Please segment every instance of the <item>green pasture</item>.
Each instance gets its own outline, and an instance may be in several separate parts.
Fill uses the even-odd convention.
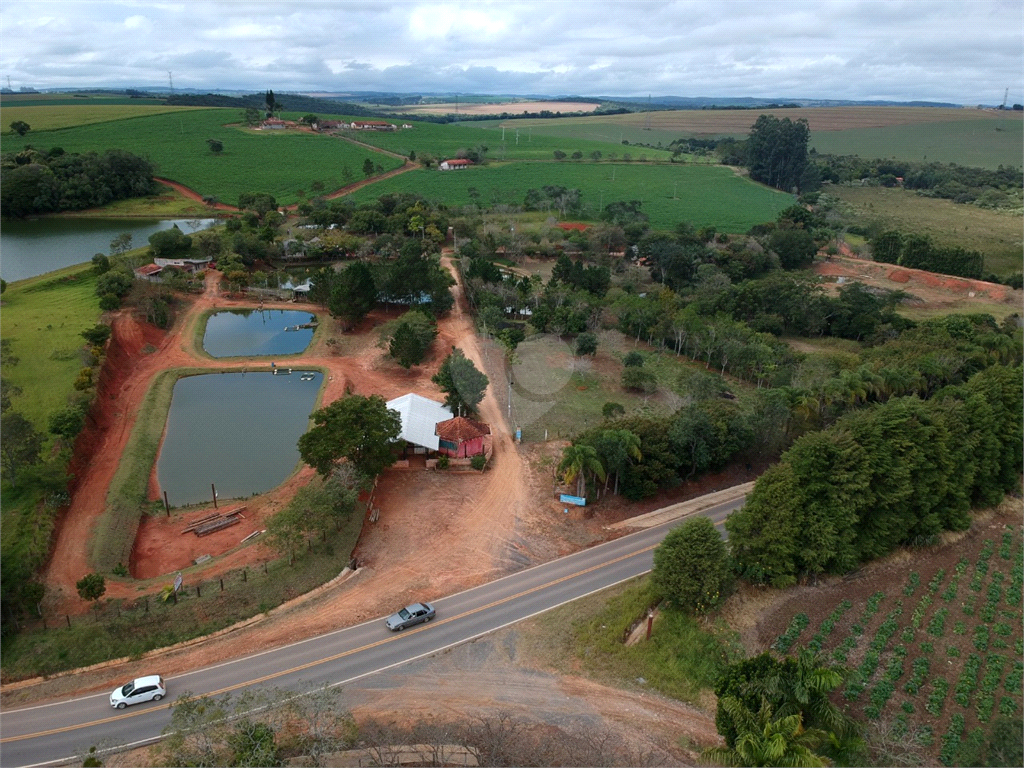
[[[364,177],[362,167],[366,158],[390,171],[402,165],[400,160],[338,138],[295,130],[275,131],[250,130],[240,126],[241,111],[232,109],[195,109],[68,128],[60,130],[32,132],[19,141],[5,139],[5,149],[13,149],[22,142],[44,150],[58,145],[68,152],[104,151],[112,148],[123,149],[147,158],[156,166],[156,175],[176,181],[204,196],[212,196],[233,205],[243,192],[269,192],[282,205],[292,204],[314,194],[310,185],[319,180],[327,192]],[[223,141],[223,152],[214,155],[207,143],[208,138]],[[347,167],[350,176],[347,181],[343,172]]]
[[[22,140],[9,127],[13,121],[22,121],[30,125],[31,130],[23,139],[28,142],[40,132],[93,124],[181,111],[193,111],[200,108],[168,106],[161,103],[126,99],[120,104],[88,102],[80,103],[76,98],[57,102],[32,102],[30,106],[12,106],[4,105],[2,133],[9,136],[8,140],[16,142]]]
[[[643,146],[623,146],[623,141],[638,145],[667,146],[674,140],[694,135],[695,134],[653,123],[646,125],[641,116],[634,113],[626,115],[578,116],[546,119],[496,120],[472,124],[493,131],[504,125],[506,136],[513,135],[517,127],[521,136],[532,136],[532,141],[539,141],[542,137],[566,145],[582,142],[593,142],[618,145],[613,151],[618,153],[629,152],[635,157],[645,152],[650,156],[662,157],[662,152]],[[722,132],[714,135],[722,137],[731,135],[737,138],[745,138],[748,132],[741,133]],[[707,134],[701,134],[701,138],[708,138]]]
[[[2,338],[10,341],[12,354],[20,360],[16,365],[3,366],[3,378],[21,389],[21,394],[12,397],[12,407],[32,422],[39,431],[46,432],[49,415],[65,406],[74,381],[84,365],[83,354],[86,344],[80,333],[98,323],[101,313],[95,293],[96,279],[88,268],[77,265],[38,277],[9,284],[3,295],[2,324]]]
[[[895,229],[902,232],[930,235],[937,244],[962,247],[983,252],[985,259],[985,271],[1000,275],[1007,275],[1020,270],[1024,253],[1024,239],[1021,213],[986,209],[970,204],[958,204],[948,200],[921,196],[912,191],[896,188],[829,185],[825,190],[845,203],[847,207],[843,214],[844,222],[881,230]]]
[[[514,123],[507,123],[503,131],[498,122],[469,121],[464,123],[446,124],[410,122],[412,129],[400,129],[393,132],[347,131],[345,135],[374,146],[407,156],[414,150],[417,156],[430,153],[440,160],[454,157],[459,150],[472,150],[484,145],[488,148],[485,157],[490,160],[552,160],[554,150],[561,150],[570,156],[578,149],[588,161],[592,152],[600,151],[604,159],[622,158],[628,152],[635,161],[643,154],[647,160],[668,160],[671,155],[665,151],[623,146],[616,139],[614,148],[609,146],[609,140],[567,136],[555,136]],[[403,121],[393,120],[396,124],[401,125]]]
[[[865,158],[892,158],[905,161],[953,163],[964,166],[994,169],[1001,165],[1019,168],[1024,166],[1024,124],[1019,113],[1011,113],[1007,116],[985,120],[934,123],[812,132],[810,139],[811,147],[821,153],[840,155],[858,155]]]
[[[791,195],[756,184],[721,166],[656,165],[565,161],[495,164],[456,171],[418,170],[387,179],[354,192],[350,197],[357,202],[368,202],[385,193],[414,193],[454,208],[475,203],[468,190],[473,187],[479,192],[478,204],[488,207],[501,204],[521,205],[528,189],[556,185],[582,190],[583,218],[596,219],[604,206],[613,201],[639,200],[654,229],[671,229],[678,221],[689,221],[698,226],[714,226],[721,232],[744,233],[754,224],[775,220],[779,212],[794,203]]]

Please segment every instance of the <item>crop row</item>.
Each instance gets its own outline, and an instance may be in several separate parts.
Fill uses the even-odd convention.
[[[821,624],[819,629],[807,644],[807,647],[816,653],[820,651],[824,643],[824,640],[832,634],[835,626],[852,605],[850,601],[844,599]]]
[[[791,620],[784,634],[780,635],[772,646],[772,648],[781,654],[787,653],[789,649],[803,630],[809,624],[809,618],[806,613],[797,613]]]
[[[946,602],[951,602],[956,596],[961,578],[968,566],[968,562],[966,558],[962,558],[958,563],[951,579],[945,590],[943,590],[942,597]]]
[[[952,718],[946,733],[942,737],[943,746],[939,758],[940,762],[946,766],[951,766],[955,764],[955,760],[960,748],[960,744],[965,725],[963,714],[955,713]]]
[[[980,591],[989,567],[989,560],[993,554],[994,546],[991,540],[986,539],[983,544],[983,548],[979,554],[975,567],[975,571],[970,584],[970,589],[976,592]]]

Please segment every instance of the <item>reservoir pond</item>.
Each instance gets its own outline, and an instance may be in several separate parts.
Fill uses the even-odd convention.
[[[281,356],[303,352],[312,341],[314,327],[306,327],[316,322],[316,317],[307,311],[283,310],[233,310],[218,312],[210,316],[207,322],[203,342],[203,349],[213,357],[256,356]]]
[[[278,372],[234,372],[183,377],[175,384],[164,437],[157,462],[159,488],[167,493],[170,505],[178,506],[212,501],[212,484],[220,499],[241,498],[271,490],[287,478],[300,460],[297,445],[298,438],[306,432],[323,377],[321,373],[278,368]]]

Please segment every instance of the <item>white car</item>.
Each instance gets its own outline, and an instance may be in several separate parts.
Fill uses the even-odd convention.
[[[162,677],[158,675],[153,675],[138,678],[115,689],[110,696],[110,703],[113,708],[123,709],[129,705],[150,701],[160,701],[166,694],[166,689]]]

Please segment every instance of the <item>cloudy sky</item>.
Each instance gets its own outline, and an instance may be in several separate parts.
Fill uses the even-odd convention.
[[[913,100],[1000,104],[1008,87],[1010,102],[1024,102],[1022,66],[1024,59],[1024,0],[721,0],[714,2],[623,0],[429,2],[369,0],[184,0],[179,2],[0,0],[0,85],[18,87],[166,87],[170,70],[175,88],[342,92],[352,90],[560,95],[682,96]]]

